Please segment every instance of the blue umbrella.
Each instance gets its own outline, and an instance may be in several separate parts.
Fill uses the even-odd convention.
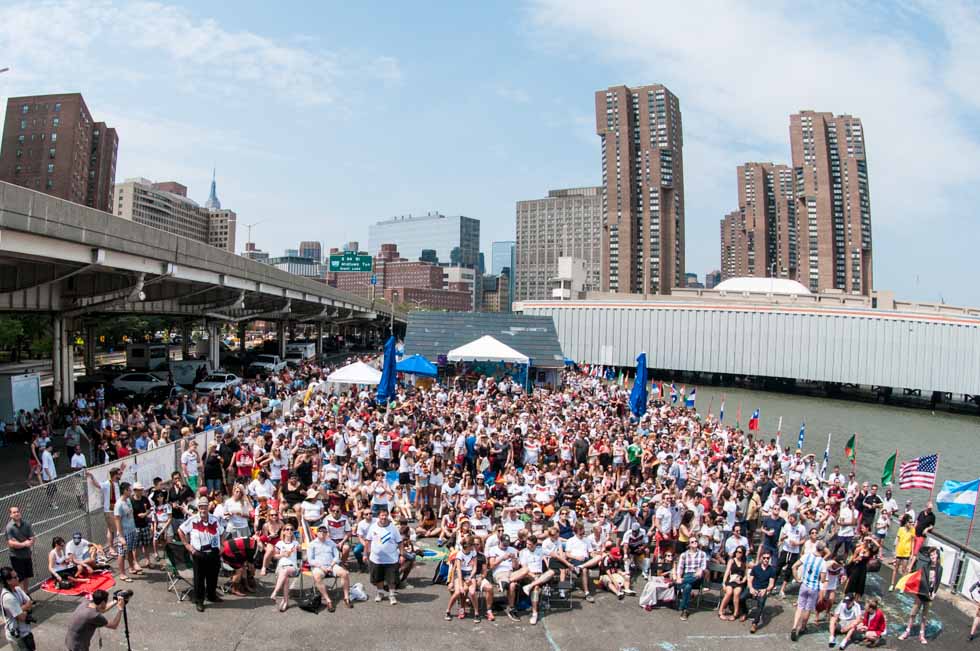
[[[647,372],[646,353],[641,353],[637,358],[637,368],[633,388],[630,395],[629,403],[631,411],[635,416],[639,417],[646,413],[647,407]]]
[[[386,342],[384,350],[384,361],[381,378],[377,387],[376,402],[379,404],[385,404],[391,400],[395,394],[396,378],[396,339],[392,334]]]

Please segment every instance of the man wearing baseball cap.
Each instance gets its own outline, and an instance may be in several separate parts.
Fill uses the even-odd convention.
[[[217,593],[217,586],[220,567],[220,539],[223,533],[224,527],[220,520],[212,515],[209,510],[209,499],[202,495],[197,501],[198,510],[195,515],[185,520],[178,529],[179,537],[192,558],[193,564],[193,580],[195,592],[196,606],[198,612],[205,612],[204,601],[206,595],[208,600],[214,603],[221,602],[221,598]]]

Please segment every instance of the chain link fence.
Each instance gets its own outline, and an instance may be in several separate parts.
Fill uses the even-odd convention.
[[[86,539],[92,540],[93,527],[92,522],[93,517],[88,508],[88,486],[84,473],[77,472],[59,478],[53,481],[0,498],[0,517],[9,518],[10,507],[18,507],[25,521],[31,525],[36,540],[32,550],[34,576],[28,584],[33,589],[49,577],[47,563],[52,539],[57,536],[70,540],[73,533],[79,530]],[[10,565],[10,551],[5,534],[0,551],[0,566]]]

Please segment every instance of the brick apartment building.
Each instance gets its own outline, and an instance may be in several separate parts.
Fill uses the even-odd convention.
[[[114,129],[94,120],[80,93],[9,97],[0,146],[0,180],[32,189],[63,199],[112,213],[116,159],[118,148],[118,135]]]

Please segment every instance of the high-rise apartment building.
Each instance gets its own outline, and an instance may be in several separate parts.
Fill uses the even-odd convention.
[[[713,270],[706,273],[704,285],[706,289],[712,289],[721,282],[722,278],[721,270]]]
[[[235,253],[237,217],[234,211],[220,208],[210,209],[201,206],[187,196],[187,187],[174,181],[156,183],[144,178],[131,178],[115,187],[115,208],[113,212],[116,216],[214,246]]]
[[[739,205],[738,218],[733,212],[722,219],[722,271],[724,277],[743,276],[797,278],[798,240],[794,195],[794,176],[790,166],[749,162],[737,167],[737,177]],[[732,230],[741,229],[737,234]]]
[[[495,276],[502,276],[506,270],[507,287],[505,307],[501,311],[510,312],[515,289],[516,271],[516,241],[496,241],[491,244],[491,274]]]
[[[871,217],[868,172],[863,127],[860,119],[849,115],[836,116],[826,112],[803,111],[790,116],[790,133],[799,239],[798,280],[814,292],[835,289],[851,294],[869,295],[873,286]]]
[[[299,245],[299,256],[315,260],[317,262],[323,262],[321,242],[316,241],[302,241]]]
[[[382,244],[395,243],[403,256],[410,260],[419,260],[426,249],[435,250],[439,265],[446,266],[459,266],[478,270],[480,259],[480,220],[463,216],[446,216],[436,212],[421,216],[404,216],[378,222],[369,226],[369,238],[368,251],[376,256]]]
[[[584,260],[586,267],[586,291],[598,291],[601,286],[603,270],[603,200],[601,187],[591,187],[551,190],[546,198],[520,201],[516,205],[516,262],[513,301],[546,300],[551,299],[549,279],[557,275],[559,257],[569,257]]]
[[[661,84],[636,87],[616,86],[595,93],[596,127],[602,146],[602,165],[604,226],[602,232],[602,290],[611,292],[669,294],[673,287],[683,286],[685,269],[684,220],[683,145],[681,114],[677,97]]]
[[[118,141],[117,132],[102,122],[95,122],[80,93],[17,97],[8,99],[0,153],[0,180],[36,190],[73,202],[111,212]]]

